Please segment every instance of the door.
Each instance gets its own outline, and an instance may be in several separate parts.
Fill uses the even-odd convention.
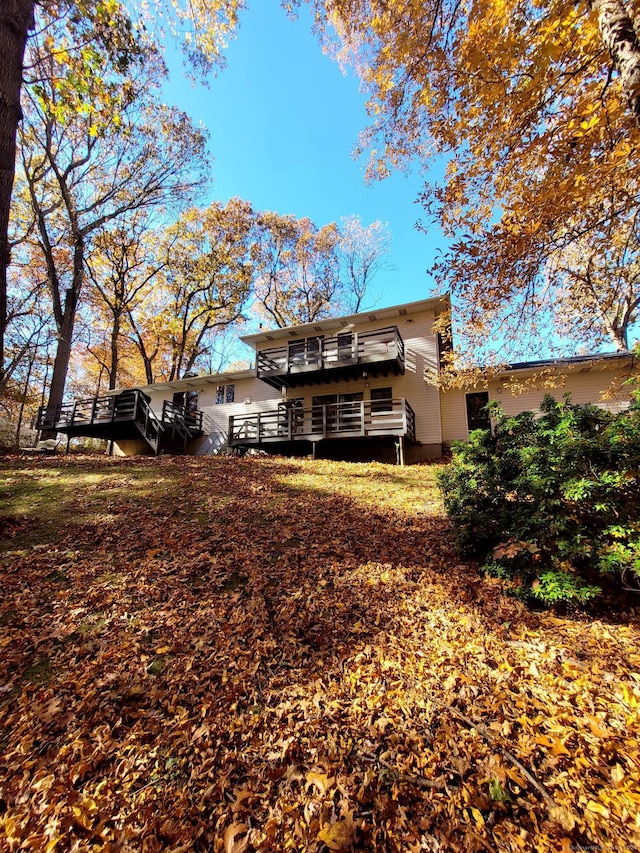
[[[477,392],[466,394],[466,407],[468,431],[471,432],[476,429],[490,429],[491,426],[489,414],[486,408],[489,401],[489,396],[488,392]]]
[[[321,335],[289,342],[288,352],[289,368],[295,370],[310,367],[318,367],[321,363],[321,350],[323,338]]]
[[[323,432],[324,420],[323,407],[326,407],[326,432],[335,431],[337,419],[336,404],[338,400],[336,393],[328,395],[320,395],[312,397],[312,428],[314,433]]]
[[[278,434],[288,436],[289,432],[289,419],[291,419],[291,434],[293,435],[304,432],[304,398],[295,398],[278,403]]]
[[[345,431],[361,430],[361,403],[363,400],[363,392],[353,392],[351,393],[344,393],[339,395],[338,418],[338,430]]]

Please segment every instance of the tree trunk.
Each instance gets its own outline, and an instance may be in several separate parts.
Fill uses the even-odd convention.
[[[117,381],[119,362],[119,342],[121,319],[121,313],[115,313],[111,334],[110,342],[111,356],[111,362],[109,372],[109,390],[116,389]]]
[[[16,436],[15,447],[16,451],[20,451],[20,440],[26,402],[28,396],[31,377],[36,356],[35,352],[32,352],[29,361],[28,370],[21,399],[17,424],[16,429]]]
[[[131,328],[134,334],[134,343],[143,361],[147,383],[152,385],[154,380],[153,373],[153,367],[152,362],[159,349],[156,345],[156,351],[153,357],[149,357],[142,337],[134,320],[131,310],[127,310],[127,314]]]
[[[623,0],[592,0],[592,7],[598,15],[598,24],[603,42],[610,54],[621,79],[622,90],[628,101],[637,123],[640,123],[640,43],[634,27],[634,23]]]
[[[7,316],[7,271],[10,261],[10,250],[8,234],[12,191],[15,173],[16,141],[17,128],[22,116],[20,97],[25,46],[28,32],[34,25],[34,0],[2,0],[0,12],[0,386],[4,371],[4,351]]]
[[[58,325],[58,341],[47,407],[48,411],[54,412],[57,406],[63,402],[64,393],[71,353],[76,314],[84,277],[84,238],[81,232],[76,231],[74,238],[74,258],[72,284],[70,288],[66,291],[61,321]],[[54,431],[45,437],[56,437]]]
[[[66,293],[62,321],[58,329],[58,340],[47,406],[47,411],[53,413],[58,405],[62,403],[63,399],[70,358],[77,303],[78,299],[73,290],[69,289]],[[43,438],[54,438],[56,434],[55,430],[41,433]]]

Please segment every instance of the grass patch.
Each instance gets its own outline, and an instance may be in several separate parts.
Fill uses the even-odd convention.
[[[53,679],[53,667],[49,656],[45,654],[40,657],[24,670],[23,675],[23,679],[30,684],[36,686],[42,686],[50,684]]]
[[[246,586],[248,580],[247,576],[236,573],[232,573],[222,584],[216,587],[216,593],[221,594],[229,593]]]

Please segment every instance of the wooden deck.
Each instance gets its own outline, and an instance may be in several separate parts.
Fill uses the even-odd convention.
[[[137,389],[114,394],[82,399],[52,407],[39,407],[36,428],[40,431],[63,433],[69,437],[93,437],[116,441],[123,440],[144,440],[153,453],[168,452],[181,452],[191,438],[202,435],[203,423],[203,413],[199,411],[189,411],[168,401],[164,402],[161,418],[157,416],[150,406],[148,397]]]
[[[289,387],[360,377],[365,373],[370,376],[403,374],[405,369],[405,352],[403,340],[397,327],[393,326],[369,332],[346,331],[332,337],[309,337],[303,340],[290,341],[284,346],[257,351],[257,377],[276,388]]]
[[[403,399],[378,401],[363,401],[312,406],[307,408],[291,408],[282,403],[276,410],[229,417],[228,443],[230,447],[246,446],[251,447],[280,442],[305,441],[315,442],[326,439],[396,436],[400,436],[415,442],[415,414],[409,403]]]

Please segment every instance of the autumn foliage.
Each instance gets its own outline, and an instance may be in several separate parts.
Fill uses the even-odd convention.
[[[271,459],[173,458],[124,460],[72,457],[0,463],[5,514],[1,521],[2,599],[0,616],[1,848],[9,850],[335,851],[506,850],[636,849],[640,843],[638,741],[640,692],[637,613],[618,613],[615,620],[577,621],[528,612],[520,602],[502,595],[500,580],[482,578],[454,555],[434,476],[438,466],[398,467]]]
[[[623,349],[640,303],[638,206],[640,183],[637,152],[639,137],[640,48],[637,4],[599,0],[577,2],[526,0],[422,0],[410,3],[373,0],[310,0],[326,43],[342,62],[356,67],[369,100],[370,127],[363,133],[359,149],[370,154],[370,175],[384,178],[390,169],[409,164],[431,167],[421,198],[425,211],[425,230],[434,222],[452,242],[432,268],[440,289],[450,288],[470,343],[469,359],[473,362],[496,334],[514,350],[521,350],[547,331],[596,347],[608,340]]]

